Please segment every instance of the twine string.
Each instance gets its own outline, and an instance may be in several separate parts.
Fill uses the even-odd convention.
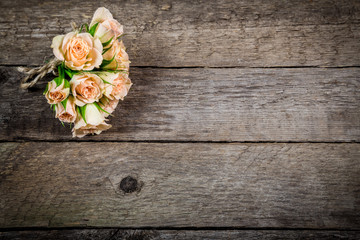
[[[43,65],[43,66],[32,68],[22,67],[18,67],[17,70],[27,75],[27,76],[22,79],[20,84],[20,88],[25,89],[31,88],[33,86],[48,73],[53,72],[54,75],[56,75],[55,71],[57,67],[61,62],[61,61],[55,58],[49,62]]]

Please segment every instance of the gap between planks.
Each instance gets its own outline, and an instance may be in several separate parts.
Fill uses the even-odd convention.
[[[340,228],[342,229],[334,228],[291,228],[278,227],[280,228],[274,227],[238,227],[234,226],[222,227],[173,227],[169,226],[163,227],[153,227],[149,226],[135,227],[108,227],[109,226],[102,227],[90,226],[88,227],[18,227],[4,228],[0,228],[0,232],[26,231],[41,231],[64,230],[104,230],[108,229],[128,231],[135,230],[147,230],[162,231],[166,230],[183,231],[231,231],[235,230],[244,231],[315,231],[341,231],[356,232],[360,232],[360,231],[355,229],[349,228]]]
[[[23,143],[40,142],[44,143],[59,142],[65,142],[88,143],[92,143],[96,142],[101,143],[101,142],[116,143],[177,143],[182,144],[192,143],[223,144],[257,144],[266,143],[277,144],[275,143],[282,144],[286,143],[289,144],[301,144],[308,143],[319,144],[323,143],[330,144],[344,144],[342,143],[351,144],[359,144],[360,141],[302,141],[190,141],[168,140],[105,140],[107,139],[101,140],[80,140],[75,138],[67,140],[68,139],[50,140],[39,140],[28,138],[30,139],[24,138],[19,139],[11,140],[10,141],[4,140],[0,140],[0,143]]]

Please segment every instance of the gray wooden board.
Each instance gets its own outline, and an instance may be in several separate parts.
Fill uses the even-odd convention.
[[[303,240],[307,239],[316,239],[333,240],[337,239],[358,240],[360,237],[360,231],[330,231],[308,230],[288,230],[284,231],[278,230],[219,230],[215,231],[209,230],[136,230],[110,229],[86,229],[80,230],[76,230],[53,230],[31,231],[22,231],[0,232],[0,238],[3,240],[18,240],[22,239],[31,240],[98,240],[180,240],[200,240],[205,239],[209,240],[232,239],[258,240],[259,239],[276,240],[280,239],[284,240],[289,239]]]
[[[45,57],[53,56],[50,47],[52,38],[56,35],[71,31],[70,23],[74,21],[79,25],[90,20],[94,11],[100,6],[108,7],[116,18],[124,25],[127,35],[124,40],[128,47],[132,66],[151,66],[172,67],[195,66],[245,66],[256,67],[279,66],[360,66],[360,2],[355,0],[337,1],[324,1],[320,0],[306,1],[300,0],[290,1],[273,0],[269,1],[253,0],[232,1],[228,0],[214,1],[148,1],[144,2],[132,1],[89,1],[85,4],[80,4],[76,1],[49,1],[44,2],[32,0],[1,0],[0,5],[2,12],[0,16],[0,65],[35,65],[43,63]]]
[[[132,68],[130,76],[134,84],[126,98],[118,107],[110,121],[113,126],[110,130],[97,136],[86,137],[81,140],[154,140],[189,141],[341,141],[360,141],[360,68],[347,68],[337,69],[315,68],[235,69],[231,68],[211,69],[172,69]],[[0,85],[1,105],[0,118],[0,140],[7,141],[23,139],[44,140],[72,140],[70,128],[61,126],[60,122],[54,115],[42,93],[45,87],[45,81],[29,91],[20,90],[18,86],[22,74],[18,73],[14,67],[0,67],[1,80]]]
[[[1,143],[1,150],[8,157],[2,157],[0,189],[2,211],[0,221],[0,228],[26,227],[209,227],[295,228],[360,230],[360,145],[356,143],[275,143],[230,144],[210,143],[118,143],[70,142],[60,143],[36,142],[26,143]],[[134,180],[125,182],[124,178],[129,176]]]

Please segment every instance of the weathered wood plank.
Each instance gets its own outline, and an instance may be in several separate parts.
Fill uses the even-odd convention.
[[[69,22],[74,21],[79,24],[90,20],[95,9],[100,6],[108,7],[116,18],[123,24],[128,35],[124,41],[128,47],[133,66],[154,66],[171,67],[194,66],[245,66],[256,67],[279,66],[359,66],[360,39],[360,2],[355,0],[335,1],[309,0],[286,1],[276,0],[267,1],[255,0],[232,1],[228,0],[195,2],[178,0],[137,2],[133,1],[107,1],[99,3],[98,1],[87,1],[86,5],[71,1],[48,1],[44,3],[32,0],[2,0],[0,4],[2,11],[0,18],[0,64],[32,65],[41,64],[45,57],[52,56],[50,46],[51,40],[54,36],[71,30]]]
[[[131,74],[134,85],[125,101],[121,103],[110,122],[114,127],[100,135],[83,138],[85,140],[168,140],[191,141],[360,141],[360,68],[328,69],[307,68],[281,69],[169,69],[133,68]],[[71,129],[62,127],[53,114],[42,93],[46,83],[41,84],[33,90],[27,92],[19,89],[18,84],[22,75],[16,72],[15,68],[1,67],[0,72],[2,81],[0,91],[2,97],[0,117],[0,140],[34,139],[39,140],[71,140]]]
[[[73,142],[59,143],[29,142],[23,143],[0,144],[1,148],[17,148],[9,157],[1,159],[3,168],[1,175],[0,189],[2,212],[0,228],[21,227],[145,227],[232,227],[339,229],[360,230],[360,145],[355,143],[331,144],[272,144],[158,143],[79,143]]]
[[[332,239],[333,240],[337,239],[358,240],[360,237],[360,231],[327,231],[291,230],[282,231],[280,230],[230,230],[226,231],[198,230],[197,231],[191,230],[134,230],[112,229],[84,229],[82,230],[59,230],[37,231],[22,231],[0,232],[0,236],[2,240],[18,240],[22,239],[31,240],[47,240],[51,239],[62,240],[83,240],[87,239],[96,240],[115,240],[119,239],[124,240],[197,240],[207,239],[209,240],[226,239],[230,240],[233,239],[259,240],[258,239],[276,240],[280,239],[284,240],[289,239],[303,240],[307,239],[326,240]]]

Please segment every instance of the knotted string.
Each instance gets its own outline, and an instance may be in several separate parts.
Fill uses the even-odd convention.
[[[54,72],[57,68],[57,66],[62,62],[56,58],[54,58],[49,62],[39,67],[32,68],[24,67],[18,67],[17,70],[27,75],[27,76],[22,79],[20,84],[20,88],[25,89],[31,88],[33,86],[47,74],[51,72],[55,75],[58,75]],[[76,23],[72,22],[71,25],[74,31],[76,31],[77,30]]]
[[[55,58],[49,62],[43,65],[43,66],[32,68],[22,67],[18,67],[17,69],[18,71],[26,74],[27,76],[22,79],[20,84],[20,88],[25,89],[27,89],[33,86],[48,73],[53,72],[54,75],[56,75],[55,71],[57,67],[61,62],[61,61]]]

